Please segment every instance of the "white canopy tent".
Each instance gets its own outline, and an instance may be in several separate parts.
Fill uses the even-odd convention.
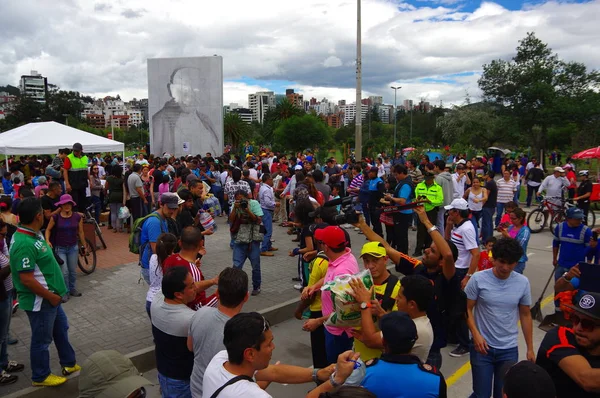
[[[77,142],[82,144],[84,152],[88,153],[101,152],[122,152],[124,157],[124,144],[120,142],[109,139],[99,136],[74,128],[54,122],[40,122],[38,123],[31,123],[5,132],[0,134],[0,154],[6,155],[7,169],[8,167],[8,156],[12,155],[57,154],[60,148],[72,148],[73,144]]]

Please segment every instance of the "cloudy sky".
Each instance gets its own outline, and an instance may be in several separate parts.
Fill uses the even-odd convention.
[[[248,93],[265,90],[281,93],[288,87],[302,93],[306,97],[354,100],[355,72],[356,0],[220,0],[2,0],[0,6],[0,83],[18,85],[19,76],[35,69],[63,89],[76,90],[96,97],[120,94],[123,99],[147,97],[147,58],[221,55],[224,59],[224,103],[236,102],[246,106]],[[401,85],[397,100],[425,98],[432,103],[461,104],[466,92],[478,99],[477,81],[483,64],[495,58],[511,58],[520,38],[533,31],[564,59],[585,62],[589,68],[600,68],[600,0],[585,1],[499,0],[363,0],[363,97],[382,94],[386,103],[393,103],[394,97],[389,85]]]

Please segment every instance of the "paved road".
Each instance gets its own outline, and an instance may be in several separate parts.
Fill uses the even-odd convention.
[[[152,345],[150,324],[144,310],[145,296],[147,288],[143,282],[139,282],[139,268],[133,263],[112,266],[106,264],[90,276],[80,275],[78,281],[83,297],[73,299],[64,305],[70,324],[70,337],[80,363],[93,352],[103,349],[116,349],[125,354]],[[287,256],[287,251],[295,247],[284,228],[276,227],[274,246],[281,248],[273,258],[261,257],[263,279],[262,292],[259,296],[250,298],[244,309],[248,311],[263,309],[297,297],[291,278],[296,274],[296,260]],[[300,321],[291,320],[275,326],[276,344],[277,348],[273,359],[287,363],[305,366],[311,365],[309,335],[301,330]],[[530,259],[525,274],[531,279],[533,296],[537,299],[550,272],[551,266],[551,235],[547,233],[533,235],[529,249]],[[207,247],[208,253],[203,262],[203,271],[208,278],[215,275],[223,268],[231,265],[231,252],[228,246],[229,234],[223,219],[218,219],[219,229],[215,235],[207,237]],[[20,340],[18,344],[9,348],[10,358],[29,364],[29,345],[30,333],[27,317],[19,310],[13,319],[11,330]],[[310,388],[309,384],[298,386],[270,386],[269,391],[275,396],[301,397]],[[467,370],[466,376],[456,379],[450,389],[452,397],[468,396],[470,389],[470,374]],[[110,238],[109,247],[110,255],[131,260],[127,255],[125,234],[116,239]],[[448,378],[468,362],[468,357],[455,359],[445,355],[442,371]],[[0,388],[0,396],[29,386],[30,371],[28,365],[17,384]],[[358,255],[365,238],[351,230],[353,252]],[[56,351],[52,347],[51,352],[52,370],[59,373]],[[416,232],[410,232],[410,243],[413,248]],[[250,274],[250,267],[248,262],[244,269]],[[536,330],[536,339],[540,340],[542,335]]]

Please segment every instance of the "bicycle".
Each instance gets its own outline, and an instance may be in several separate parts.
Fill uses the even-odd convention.
[[[101,242],[104,249],[107,249],[107,246],[103,238],[102,232],[95,218],[92,214],[92,212],[94,209],[94,205],[92,204],[85,209],[84,218],[84,223],[93,224],[94,224],[94,226],[95,232]]]
[[[96,256],[96,249],[92,243],[89,239],[85,239],[85,244],[80,243],[79,255],[78,260],[78,266],[80,270],[84,273],[88,275],[94,272],[96,268],[97,261]]]
[[[550,221],[549,227],[552,233],[554,233],[555,226],[566,219],[566,212],[568,208],[577,206],[561,198],[557,197],[543,197],[537,209],[533,210],[529,215],[527,219],[527,223],[532,233],[539,233],[544,229],[549,217]],[[593,228],[595,224],[595,214],[591,208],[588,212],[586,225],[591,228]],[[550,200],[551,199],[560,199],[560,205]]]

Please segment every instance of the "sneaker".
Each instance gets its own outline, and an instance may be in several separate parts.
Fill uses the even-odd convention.
[[[256,288],[258,289],[253,289],[252,293],[251,294],[252,296],[256,296],[260,294],[261,290],[260,288]]]
[[[62,373],[65,377],[66,376],[70,375],[81,370],[81,367],[77,364],[76,364],[72,367],[62,367]]]
[[[12,360],[8,362],[7,366],[4,367],[3,370],[11,373],[24,371],[23,370],[25,366],[26,365],[24,365]]]
[[[5,371],[1,371],[0,374],[0,385],[8,385],[14,383],[18,380],[18,376],[9,374]]]
[[[274,256],[274,254],[272,252],[268,251],[263,251],[265,252],[261,252],[260,255],[261,256]]]
[[[15,314],[19,307],[19,302],[17,300],[13,300],[12,311],[13,316]]]
[[[297,282],[301,281],[301,278],[297,277],[293,277],[292,280],[293,281]]]
[[[278,251],[278,248],[272,247],[267,250],[272,252],[273,251]]]
[[[82,295],[83,294],[76,289],[73,289],[69,292],[70,296],[77,297],[81,297]]]
[[[58,386],[63,384],[67,381],[66,377],[57,376],[53,374],[49,374],[46,379],[41,382],[37,382],[33,381],[32,384],[33,386],[38,387],[38,386],[53,387]]]
[[[359,230],[358,233],[359,234],[364,234],[363,231]]]
[[[462,357],[470,353],[470,350],[466,347],[459,345],[454,350],[449,353],[449,355],[453,357],[458,358]]]
[[[355,226],[354,231],[360,231],[360,230],[357,226],[356,228]]]
[[[301,291],[303,290],[303,285],[301,284],[296,284],[292,287],[295,289]]]
[[[70,298],[68,294],[64,296],[63,296],[61,300],[62,303],[64,303],[68,302]]]

